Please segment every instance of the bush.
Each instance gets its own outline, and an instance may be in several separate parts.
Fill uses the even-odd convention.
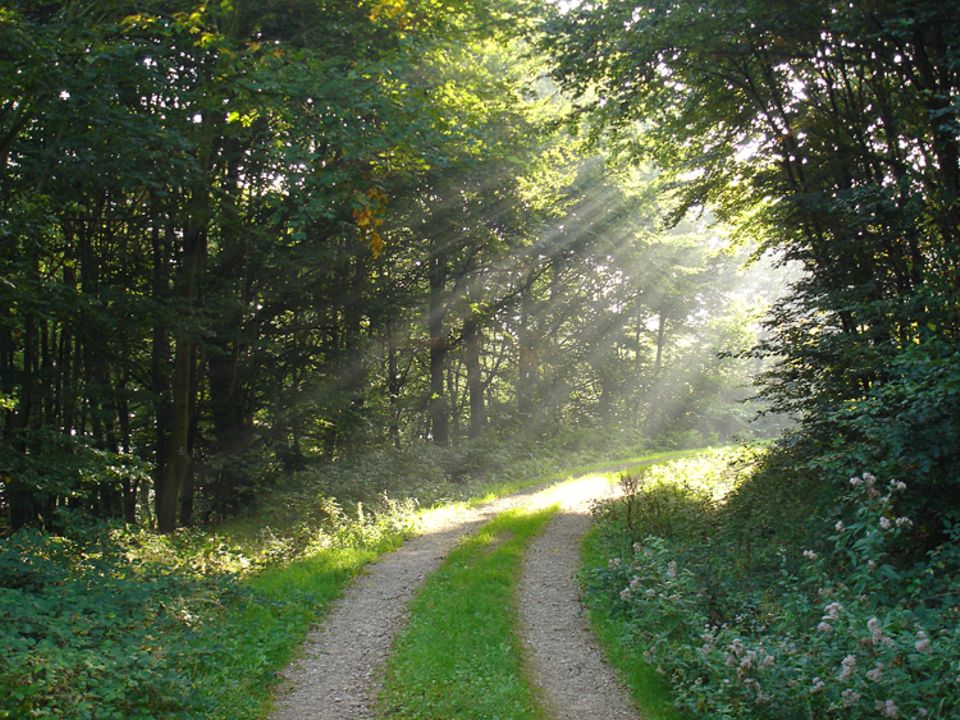
[[[320,600],[290,590],[281,599],[262,593],[246,580],[265,568],[316,556],[328,548],[376,548],[407,532],[414,521],[411,505],[385,501],[372,512],[360,504],[350,517],[328,498],[322,524],[300,523],[277,535],[267,527],[240,541],[190,528],[166,536],[104,524],[73,524],[74,538],[22,531],[0,541],[0,667],[0,718],[35,718],[128,720],[250,717],[257,713],[257,699],[229,696],[229,689],[263,681],[274,669],[265,646],[277,639],[267,639],[243,658],[236,644],[246,642],[246,618],[267,607],[276,632],[288,632],[287,623],[305,628],[312,620]],[[303,638],[294,632],[285,642],[291,646]]]
[[[956,621],[960,606],[960,527],[949,525],[948,538],[918,562],[912,560],[918,527],[903,509],[917,506],[910,496],[915,489],[895,479],[884,484],[868,473],[850,479],[816,545],[785,545],[779,536],[768,537],[767,559],[759,565],[744,562],[733,526],[744,514],[736,503],[754,496],[743,486],[722,506],[675,488],[673,512],[684,520],[658,526],[659,532],[626,546],[625,503],[605,517],[604,530],[619,553],[588,578],[588,591],[612,597],[616,611],[629,619],[632,634],[628,641],[644,646],[648,660],[671,681],[678,707],[695,717],[785,720],[813,718],[953,718],[960,715],[960,633]],[[657,493],[645,487],[633,501],[641,506],[641,517],[652,508]],[[776,572],[766,572],[770,557],[777,557]]]
[[[186,637],[240,591],[232,576],[223,573],[204,576],[175,571],[154,563],[131,563],[110,531],[104,527],[100,536],[86,543],[29,532],[19,533],[0,544],[0,645],[6,649],[0,656],[0,717],[117,718],[181,717],[191,703],[191,680],[178,672],[191,650]]]

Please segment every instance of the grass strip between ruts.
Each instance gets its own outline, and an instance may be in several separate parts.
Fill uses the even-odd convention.
[[[587,597],[590,624],[601,645],[607,660],[616,670],[620,678],[627,686],[644,720],[680,720],[680,715],[672,706],[669,688],[663,680],[643,657],[643,648],[629,642],[631,634],[628,620],[613,613],[612,603],[601,597],[592,595]],[[581,547],[581,569],[585,574],[608,563],[600,525],[594,525],[584,538]]]
[[[379,702],[381,718],[421,720],[532,720],[546,717],[524,671],[522,650],[517,637],[517,587],[521,573],[524,550],[557,511],[555,507],[535,512],[512,511],[503,513],[460,543],[437,572],[432,575],[412,603],[409,622],[396,641],[388,665],[385,687]]]

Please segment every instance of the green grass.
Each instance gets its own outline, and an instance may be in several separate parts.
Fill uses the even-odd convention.
[[[499,516],[462,542],[435,574],[431,576],[412,604],[409,624],[397,639],[388,667],[385,688],[380,701],[381,716],[395,719],[456,720],[528,720],[546,717],[524,674],[522,653],[516,634],[516,593],[524,550],[557,510],[550,508],[533,513],[510,511]]]
[[[663,680],[643,658],[643,649],[630,641],[630,628],[626,619],[615,614],[611,603],[601,595],[590,595],[589,620],[608,661],[616,670],[631,692],[635,702],[645,720],[680,720],[681,716],[671,705],[671,697],[669,689]],[[586,535],[581,546],[581,566],[584,572],[606,565],[609,556],[600,526],[595,525]]]
[[[266,716],[272,704],[273,689],[280,670],[294,658],[309,629],[325,612],[332,601],[341,595],[347,585],[366,565],[403,542],[400,533],[383,537],[376,545],[368,546],[329,548],[310,556],[268,568],[243,582],[250,594],[243,600],[229,607],[213,633],[199,641],[210,650],[201,667],[194,668],[195,677],[202,678],[203,686],[198,691],[209,695],[207,718],[229,720],[253,719]]]

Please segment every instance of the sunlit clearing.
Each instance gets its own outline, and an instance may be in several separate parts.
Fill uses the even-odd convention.
[[[618,491],[608,478],[598,474],[593,474],[560,482],[528,495],[525,499],[519,500],[519,505],[527,510],[534,511],[557,505],[562,512],[582,514],[588,513],[594,501],[608,497]],[[473,519],[465,503],[456,503],[426,510],[421,514],[418,525],[420,533],[426,535],[450,531]],[[504,505],[497,507],[497,511],[509,509],[515,501],[509,497],[493,503]]]
[[[590,508],[595,501],[609,496],[615,491],[608,478],[602,475],[593,474],[569,480],[546,488],[531,498],[531,505],[535,510],[556,505],[565,513],[583,514],[589,512]]]

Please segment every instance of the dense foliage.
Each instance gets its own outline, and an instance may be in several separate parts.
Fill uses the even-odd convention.
[[[534,442],[564,426],[605,426],[683,440],[745,431],[752,409],[738,405],[752,361],[716,358],[717,351],[741,352],[755,340],[751,314],[729,305],[738,257],[725,255],[703,223],[660,233],[654,174],[618,172],[567,135],[556,120],[566,109],[517,35],[529,28],[521,7],[506,3],[369,1],[354,3],[230,0],[207,2],[6,2],[0,10],[0,141],[0,502],[8,525],[62,529],[64,508],[161,528],[214,520],[247,508],[263,489],[322,462],[356,459],[371,449],[428,442],[447,447],[492,431],[511,437],[521,428]]]
[[[376,507],[377,513],[347,515],[329,498],[312,518],[294,527],[245,534],[184,531],[169,536],[102,525],[70,528],[73,540],[27,530],[0,542],[0,681],[0,718],[142,718],[259,718],[269,700],[276,675],[322,610],[356,572],[385,549],[395,547],[412,526],[411,506]]]
[[[607,600],[613,612],[626,620],[627,633],[619,642],[642,647],[649,663],[665,676],[677,707],[690,717],[731,718],[953,718],[960,710],[960,692],[957,687],[960,641],[955,618],[960,608],[960,561],[957,532],[952,526],[945,541],[914,560],[916,524],[904,509],[915,505],[909,496],[919,491],[910,483],[878,478],[867,472],[839,482],[846,488],[829,511],[806,520],[809,498],[781,492],[769,458],[758,458],[755,451],[741,451],[673,462],[627,480],[629,495],[606,510],[601,531],[609,562],[594,568],[587,577],[589,591]],[[812,538],[801,530],[817,528]]]
[[[782,3],[678,0],[600,0],[558,10],[543,43],[556,56],[556,74],[564,86],[579,94],[597,135],[607,130],[627,155],[653,157],[679,180],[686,208],[708,204],[741,231],[803,266],[806,272],[768,318],[770,337],[754,352],[783,359],[766,379],[766,393],[779,408],[798,414],[804,422],[803,449],[793,451],[799,467],[837,477],[869,467],[885,476],[908,479],[921,490],[912,496],[922,520],[936,536],[942,520],[960,506],[958,478],[956,346],[960,337],[960,243],[960,136],[957,132],[960,90],[960,16],[954,3],[923,0]]]

